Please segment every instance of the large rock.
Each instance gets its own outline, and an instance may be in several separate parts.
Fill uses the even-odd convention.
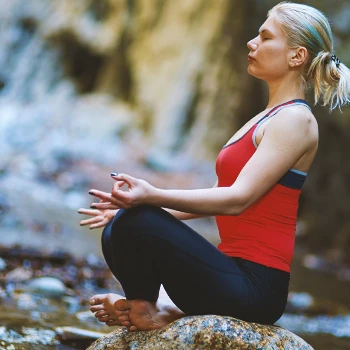
[[[124,328],[120,328],[94,342],[87,350],[100,350],[104,349],[113,350],[133,349],[142,350],[167,349],[165,350],[180,349],[204,349],[208,350],[213,349],[266,349],[307,350],[314,349],[299,337],[289,331],[277,326],[271,326],[245,322],[234,318],[210,315],[204,316],[196,316],[186,317],[172,323],[166,327],[160,330],[145,332],[129,332]]]

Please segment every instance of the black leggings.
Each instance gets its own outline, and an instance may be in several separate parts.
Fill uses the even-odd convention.
[[[176,306],[188,315],[199,315],[210,314],[230,316],[252,322],[272,324],[280,318],[284,311],[287,297],[290,274],[286,272],[239,258],[232,258],[224,254],[188,226],[161,208],[149,206],[139,206],[127,210],[121,209],[110,223],[105,227],[102,237],[102,247],[107,264],[122,286],[127,299],[141,299],[149,301],[157,301],[161,283]]]

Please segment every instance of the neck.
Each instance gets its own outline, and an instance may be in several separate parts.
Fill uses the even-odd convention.
[[[271,108],[275,106],[294,99],[305,99],[305,89],[303,85],[297,83],[298,79],[294,76],[289,77],[285,77],[284,79],[280,80],[271,81],[267,82],[269,90],[269,101],[266,109]]]

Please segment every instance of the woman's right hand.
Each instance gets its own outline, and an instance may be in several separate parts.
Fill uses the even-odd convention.
[[[98,228],[103,227],[109,223],[113,218],[119,210],[119,206],[112,202],[107,200],[101,199],[99,203],[94,203],[90,205],[91,209],[80,208],[78,211],[79,214],[83,214],[85,215],[92,216],[92,218],[80,221],[80,226],[90,225],[90,229],[94,229]],[[116,185],[119,189],[124,185],[124,181],[118,181]],[[108,197],[108,193],[100,191],[101,194]],[[93,193],[88,192],[91,194]]]
[[[81,221],[80,224],[81,226],[90,225],[90,229],[94,229],[103,227],[109,223],[113,218],[115,216],[119,209],[90,209],[80,208],[78,211],[79,214],[83,214],[85,215],[92,216],[92,218],[86,219]]]

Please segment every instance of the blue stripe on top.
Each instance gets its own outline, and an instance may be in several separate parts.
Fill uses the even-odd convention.
[[[278,182],[278,184],[294,189],[301,189],[306,179],[306,177],[307,173],[291,168]]]

